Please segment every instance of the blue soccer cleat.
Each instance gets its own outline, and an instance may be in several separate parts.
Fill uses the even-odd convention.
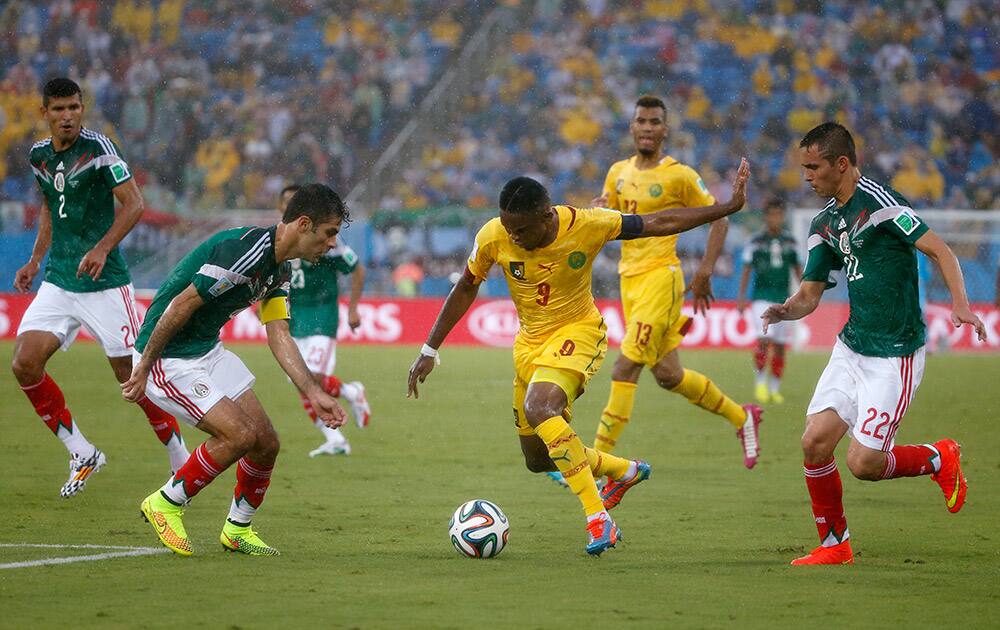
[[[594,519],[588,522],[587,527],[589,538],[589,542],[586,547],[586,552],[591,555],[598,556],[608,549],[615,547],[618,542],[622,540],[620,529],[614,522],[609,515],[603,512],[600,517]]]
[[[610,510],[618,505],[627,491],[636,485],[649,478],[651,474],[651,467],[646,461],[636,461],[636,471],[634,475],[626,480],[611,480],[604,487],[601,492],[601,496],[606,510]]]

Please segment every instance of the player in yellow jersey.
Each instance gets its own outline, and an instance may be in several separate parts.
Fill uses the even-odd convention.
[[[618,542],[621,533],[606,511],[617,505],[626,491],[649,477],[651,467],[645,462],[627,460],[587,448],[569,425],[572,404],[601,365],[607,349],[606,326],[594,302],[591,287],[591,266],[598,251],[610,240],[675,234],[738,211],[744,204],[749,165],[742,160],[730,203],[633,216],[601,208],[577,209],[567,206],[552,206],[547,190],[535,180],[521,176],[506,183],[499,197],[500,216],[491,220],[479,231],[465,273],[447,297],[427,340],[409,371],[408,396],[418,397],[417,385],[424,382],[438,360],[438,348],[472,303],[494,263],[502,268],[521,323],[513,348],[515,371],[513,399],[515,422],[527,468],[533,472],[560,471],[583,505],[588,523],[588,554],[598,555]],[[594,478],[607,475],[615,490],[602,496],[598,492]]]
[[[758,429],[762,411],[755,405],[739,405],[723,393],[714,383],[701,373],[682,367],[677,350],[690,325],[690,319],[681,313],[685,286],[681,264],[676,252],[676,234],[661,238],[627,241],[622,244],[619,267],[622,305],[626,321],[626,329],[619,356],[613,368],[611,393],[599,423],[594,447],[606,453],[611,452],[631,416],[638,379],[644,366],[649,367],[660,387],[682,395],[694,404],[723,417],[735,426],[743,449],[745,467],[753,468],[759,453]],[[637,155],[613,164],[608,172],[601,195],[593,204],[617,210],[624,215],[646,216],[660,212],[673,212],[682,207],[707,206],[716,203],[699,175],[691,168],[661,153],[668,131],[664,101],[651,95],[638,98],[630,127]],[[727,218],[722,217],[712,222],[704,257],[691,285],[696,312],[706,312],[713,300],[710,279],[715,263],[722,250],[728,226]],[[603,493],[615,491],[613,482]]]

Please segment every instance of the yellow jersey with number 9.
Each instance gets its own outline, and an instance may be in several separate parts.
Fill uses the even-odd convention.
[[[605,181],[603,191],[608,197],[608,207],[624,214],[648,214],[671,208],[708,206],[716,203],[703,181],[694,169],[666,156],[655,167],[641,170],[635,167],[636,156],[612,164]],[[677,234],[664,237],[636,239],[623,242],[618,272],[623,276],[637,275],[658,267],[681,264],[676,252]]]
[[[490,219],[477,234],[474,247],[468,261],[468,270],[479,281],[485,280],[493,264],[499,265],[503,271],[520,321],[520,334],[531,340],[542,341],[560,327],[585,318],[601,316],[595,305],[591,289],[592,267],[596,255],[603,246],[620,235],[623,216],[618,212],[602,208],[578,209],[567,206],[554,206],[558,219],[558,232],[554,241],[545,247],[529,251],[519,247],[511,241],[499,218]]]

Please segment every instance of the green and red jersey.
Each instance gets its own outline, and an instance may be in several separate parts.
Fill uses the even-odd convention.
[[[291,314],[291,333],[293,337],[301,338],[317,334],[336,338],[339,324],[339,291],[338,280],[339,276],[353,273],[359,262],[357,254],[347,245],[340,244],[329,250],[315,263],[298,259],[291,261],[291,273],[289,299]]]

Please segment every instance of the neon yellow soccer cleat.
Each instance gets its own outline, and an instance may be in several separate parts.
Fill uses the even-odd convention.
[[[755,397],[758,402],[764,404],[769,402],[770,398],[770,393],[768,387],[766,383],[758,383],[755,388]]]
[[[232,552],[239,552],[254,556],[275,556],[280,555],[279,551],[265,543],[250,526],[238,526],[227,520],[220,536],[220,541],[224,548]]]
[[[182,556],[189,556],[193,553],[191,544],[181,519],[184,512],[183,507],[173,504],[162,496],[161,492],[158,490],[141,501],[141,512],[144,519],[152,525],[159,539],[168,549]]]

